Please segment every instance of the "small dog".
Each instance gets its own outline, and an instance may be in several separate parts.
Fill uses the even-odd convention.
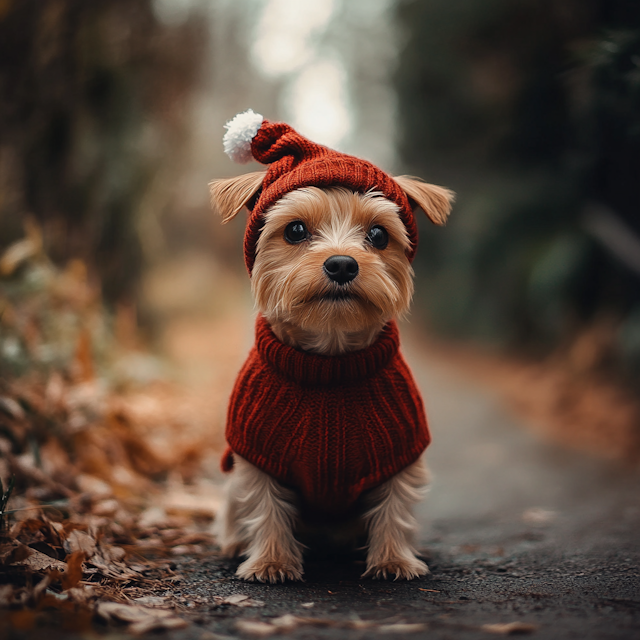
[[[313,144],[284,123],[271,123],[249,110],[229,122],[224,140],[226,152],[236,161],[259,160],[270,169],[210,183],[212,204],[226,224],[245,206],[251,211],[243,248],[259,315],[256,330],[256,343],[239,375],[230,403],[227,426],[228,449],[223,458],[223,470],[233,472],[215,529],[224,554],[247,556],[236,572],[241,579],[271,582],[303,579],[302,546],[295,534],[308,522],[340,528],[340,523],[356,519],[364,525],[368,538],[365,577],[411,579],[429,572],[426,564],[417,558],[412,542],[416,526],[411,507],[421,498],[429,478],[421,456],[430,439],[420,395],[399,350],[395,319],[407,313],[413,293],[412,261],[418,238],[412,209],[420,207],[435,224],[445,224],[453,199],[452,191],[405,176],[392,178],[368,162]]]

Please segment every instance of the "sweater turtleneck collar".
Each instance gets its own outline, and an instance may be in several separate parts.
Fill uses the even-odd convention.
[[[265,362],[282,375],[301,384],[326,386],[347,383],[356,383],[373,375],[384,368],[399,351],[399,335],[396,321],[391,321],[385,326],[376,341],[365,349],[340,356],[326,356],[308,353],[286,345],[279,341],[262,315],[258,315],[256,323],[256,349]]]

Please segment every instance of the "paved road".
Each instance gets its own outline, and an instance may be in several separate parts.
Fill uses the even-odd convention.
[[[176,598],[197,603],[196,625],[174,636],[213,640],[218,635],[239,636],[238,620],[268,621],[285,614],[332,622],[338,626],[299,625],[290,632],[279,631],[272,637],[317,638],[422,637],[433,639],[491,638],[491,633],[481,628],[485,624],[520,622],[537,626],[530,637],[545,639],[640,639],[640,474],[542,442],[505,411],[489,394],[432,361],[405,341],[405,351],[425,395],[434,441],[426,456],[433,474],[431,493],[418,512],[422,527],[420,546],[431,568],[431,575],[409,583],[375,582],[358,578],[363,568],[361,557],[331,558],[310,555],[306,563],[306,583],[269,586],[240,583],[233,577],[234,563],[214,557],[187,563],[182,567],[186,580]],[[215,603],[213,596],[244,594],[267,604],[262,609]],[[358,620],[377,621],[380,625],[406,623],[427,625],[420,627],[374,627],[362,629]]]

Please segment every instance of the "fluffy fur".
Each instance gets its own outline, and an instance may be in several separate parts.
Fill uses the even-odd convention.
[[[268,213],[258,244],[258,250],[252,276],[252,287],[257,305],[279,339],[290,346],[325,355],[335,355],[367,347],[373,342],[384,325],[393,317],[407,312],[413,292],[412,270],[405,256],[408,242],[404,226],[398,217],[396,206],[376,193],[360,195],[343,188],[321,189],[310,187],[291,192],[280,200]],[[332,255],[349,255],[359,263],[359,275],[351,282],[340,286],[323,275],[323,264]],[[289,245],[281,239],[287,224],[300,219],[312,233],[312,240],[297,245]],[[389,234],[389,244],[383,252],[373,249],[366,241],[367,232],[375,225],[383,225]]]
[[[268,211],[257,246],[257,253],[252,273],[252,288],[258,309],[268,321],[279,340],[290,346],[324,355],[337,355],[362,349],[372,344],[388,320],[407,313],[413,292],[413,271],[406,256],[408,242],[406,230],[399,218],[396,205],[377,193],[358,194],[341,187],[322,189],[308,187],[289,192]],[[225,554],[247,556],[236,572],[242,579],[269,582],[302,579],[302,546],[294,536],[299,525],[295,493],[238,456],[227,490],[226,499],[215,526],[219,542]],[[426,564],[417,558],[412,541],[416,526],[411,507],[423,496],[428,477],[421,459],[366,495],[366,511],[358,516],[366,528],[368,539],[365,577],[411,579],[429,572]],[[263,171],[211,184],[212,203],[225,222],[235,216],[260,187]],[[422,208],[434,223],[444,224],[452,202],[451,191],[407,177],[395,178],[416,206]],[[326,259],[336,255],[353,257],[360,267],[357,277],[345,284],[336,284],[322,271]],[[293,221],[303,221],[311,236],[299,244],[288,244],[283,237],[286,226]],[[390,239],[385,249],[375,249],[366,237],[375,225],[384,227]]]

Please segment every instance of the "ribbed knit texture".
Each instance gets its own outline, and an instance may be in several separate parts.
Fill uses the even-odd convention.
[[[259,315],[256,326],[256,342],[238,376],[229,405],[226,434],[229,447],[222,460],[222,470],[229,471],[233,466],[232,451],[241,456],[285,485],[296,489],[301,498],[304,511],[339,517],[347,513],[363,492],[381,484],[417,460],[430,441],[422,400],[409,369],[399,351],[399,336],[395,322],[389,323],[375,343],[367,349],[342,356],[325,356],[309,354],[284,345],[278,340],[265,320]]]
[[[244,255],[247,268],[251,274],[255,258],[257,241],[264,222],[264,216],[268,209],[287,193],[305,186],[326,187],[343,186],[361,194],[372,190],[380,192],[399,207],[399,215],[407,230],[411,245],[406,257],[412,262],[416,252],[418,237],[416,222],[406,194],[390,176],[370,162],[338,152],[312,142],[299,134],[286,123],[272,123],[265,119],[251,142],[251,151],[254,158],[261,163],[269,165],[262,188],[253,206],[246,230],[244,242]]]

